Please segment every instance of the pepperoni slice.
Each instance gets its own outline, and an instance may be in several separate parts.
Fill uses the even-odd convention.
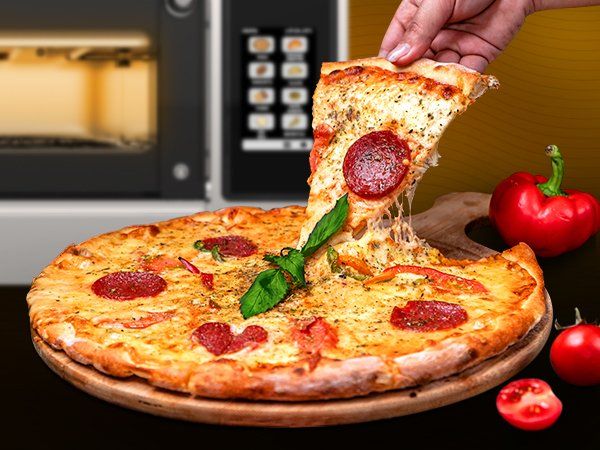
[[[166,281],[161,277],[153,273],[145,272],[115,272],[104,276],[95,281],[92,285],[92,291],[97,295],[106,298],[119,301],[130,300],[141,297],[153,297],[159,294],[166,289],[167,285]]]
[[[383,197],[392,192],[400,185],[407,173],[410,160],[410,150],[406,141],[401,139],[391,131],[386,130],[372,132],[361,137],[351,145],[344,159],[343,166],[343,172],[347,185],[351,192],[363,198],[370,199],[375,199]]]
[[[252,346],[266,341],[268,337],[268,334],[265,329],[259,326],[255,325],[250,325],[243,330],[241,334],[235,335],[228,349],[227,348],[227,353],[234,353],[242,349],[247,346]]]
[[[256,253],[258,249],[256,244],[243,236],[233,235],[203,239],[202,241],[206,250],[211,250],[216,245],[218,245],[220,253],[225,256],[246,257]]]
[[[302,324],[298,327],[294,328],[293,332],[293,336],[301,351],[312,353],[319,352],[323,349],[333,348],[337,345],[338,339],[336,330],[322,317],[315,317],[308,322]]]
[[[467,312],[460,305],[439,301],[410,301],[403,307],[394,307],[390,320],[393,326],[404,330],[424,332],[442,330],[454,328],[459,326],[466,322],[468,318]]]
[[[207,289],[212,290],[214,289],[214,274],[211,274],[202,272],[199,274],[202,283]]]
[[[335,348],[338,342],[337,330],[322,317],[315,317],[308,321],[300,324],[292,330],[292,335],[300,350],[305,356],[311,371],[315,369],[321,358],[321,350]]]
[[[230,326],[226,323],[214,322],[209,322],[200,326],[193,332],[192,339],[206,348],[211,353],[217,355],[225,354],[230,345],[234,336]]]
[[[260,326],[252,325],[247,327],[239,334],[234,334],[229,324],[219,322],[209,322],[202,325],[195,330],[192,335],[192,340],[205,347],[211,353],[218,356],[224,354],[237,352],[248,346],[255,346],[267,340],[268,334],[266,330]]]

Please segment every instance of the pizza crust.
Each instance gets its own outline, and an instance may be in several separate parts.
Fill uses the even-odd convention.
[[[440,83],[458,87],[465,96],[473,100],[477,99],[480,96],[488,89],[495,89],[499,87],[499,82],[494,76],[481,74],[478,72],[456,63],[444,63],[425,58],[420,59],[406,66],[397,66],[384,58],[374,57],[338,62],[324,62],[321,69],[321,74],[329,74],[334,71],[356,66],[365,67],[378,67],[384,70],[398,73],[403,72],[412,72],[416,74],[430,78]]]

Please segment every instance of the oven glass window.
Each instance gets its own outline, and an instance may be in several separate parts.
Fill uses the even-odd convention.
[[[156,145],[157,111],[157,65],[147,35],[137,33],[116,35],[97,32],[93,35],[56,33],[47,35],[23,34],[0,34],[0,153],[52,152],[106,153],[111,152],[144,152]]]

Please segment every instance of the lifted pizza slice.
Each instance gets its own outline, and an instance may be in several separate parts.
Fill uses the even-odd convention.
[[[300,234],[299,245],[303,244],[319,219],[332,208],[338,198],[348,193],[350,209],[344,232],[355,233],[362,229],[370,220],[382,217],[402,192],[415,185],[430,165],[435,162],[437,144],[444,130],[453,119],[489,88],[498,86],[497,80],[456,64],[448,64],[422,59],[406,67],[397,67],[381,57],[323,64],[320,79],[313,98],[313,117],[314,145],[310,155],[311,175],[309,179],[310,189],[307,211],[307,219]]]

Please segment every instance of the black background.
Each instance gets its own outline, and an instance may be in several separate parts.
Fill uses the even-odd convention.
[[[600,448],[600,387],[579,388],[563,383],[552,371],[548,357],[549,347],[556,334],[555,330],[541,354],[517,378],[536,377],[547,381],[564,404],[562,417],[552,428],[539,432],[523,432],[509,426],[498,415],[495,408],[496,388],[470,399],[438,409],[410,416],[370,423],[315,429],[274,429],[240,428],[195,424],[162,418],[124,409],[94,398],[76,389],[50,371],[36,354],[31,344],[25,300],[27,288],[0,288],[2,342],[4,349],[2,355],[3,418],[0,448],[10,449],[83,449],[139,448],[150,449],[231,448],[271,449],[329,447],[337,449],[351,446],[408,449],[422,448],[529,449],[537,448],[579,450]],[[578,306],[589,319],[600,318],[600,238],[595,237],[575,252],[541,262],[557,319],[566,324],[573,320],[573,307]],[[471,232],[474,239],[493,248],[503,248],[498,237],[489,227]]]

